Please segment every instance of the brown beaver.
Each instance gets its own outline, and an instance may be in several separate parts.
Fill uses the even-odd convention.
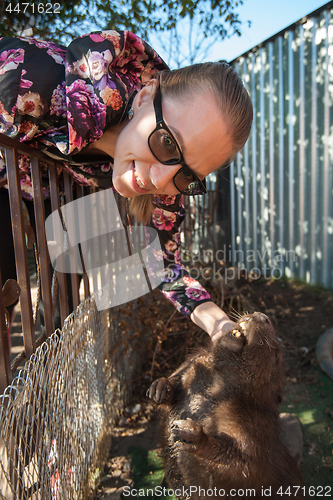
[[[281,349],[270,320],[263,314],[258,312],[239,319],[234,329],[190,358],[168,378],[161,378],[154,381],[147,392],[148,396],[161,405],[164,439],[164,454],[167,480],[179,498],[204,499],[225,497],[242,498],[247,497],[279,499],[284,498],[306,498],[305,489],[297,464],[280,440],[279,406],[282,398],[283,370]]]

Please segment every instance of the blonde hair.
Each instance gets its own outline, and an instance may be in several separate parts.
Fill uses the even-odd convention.
[[[230,165],[238,151],[244,147],[250,132],[253,116],[253,110],[250,97],[244,86],[240,76],[226,61],[197,64],[174,70],[161,72],[158,77],[162,91],[162,96],[168,96],[177,99],[188,99],[190,94],[203,92],[209,90],[214,98],[223,118],[228,124],[233,143],[233,150],[232,155],[224,165]],[[137,221],[146,224],[149,220],[154,208],[152,202],[154,195],[148,194],[138,196],[130,199],[130,211]]]

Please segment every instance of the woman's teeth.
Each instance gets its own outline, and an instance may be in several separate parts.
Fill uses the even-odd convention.
[[[142,189],[149,190],[149,189],[145,187],[141,180],[136,172],[136,169],[134,165],[134,174],[136,181],[137,185]]]

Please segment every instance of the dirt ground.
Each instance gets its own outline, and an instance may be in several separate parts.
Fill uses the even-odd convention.
[[[223,308],[231,317],[238,313],[260,311],[267,314],[275,326],[277,334],[284,348],[285,380],[284,401],[280,410],[296,415],[301,422],[304,442],[301,470],[306,486],[332,486],[333,468],[333,381],[320,370],[316,357],[316,343],[320,335],[333,326],[333,292],[292,281],[291,280],[259,280],[233,283],[228,287],[223,287]],[[150,304],[142,302],[140,306],[140,334],[149,336],[148,350],[142,370],[135,382],[133,401],[124,413],[115,429],[109,457],[95,497],[101,500],[120,499],[123,486],[133,486],[136,477],[130,453],[133,446],[139,449],[158,450],[159,442],[154,406],[147,400],[145,393],[152,380],[161,376],[167,376],[180,365],[193,348],[206,342],[207,334],[198,328],[189,320],[173,309],[170,303],[163,298],[159,292],[154,292]],[[222,305],[221,287],[219,283],[205,282],[205,286],[210,292],[215,303]]]

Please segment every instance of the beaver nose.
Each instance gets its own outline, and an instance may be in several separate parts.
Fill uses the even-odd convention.
[[[258,319],[265,323],[270,324],[270,321],[268,317],[264,314],[260,312],[256,312],[252,315],[254,316]]]

